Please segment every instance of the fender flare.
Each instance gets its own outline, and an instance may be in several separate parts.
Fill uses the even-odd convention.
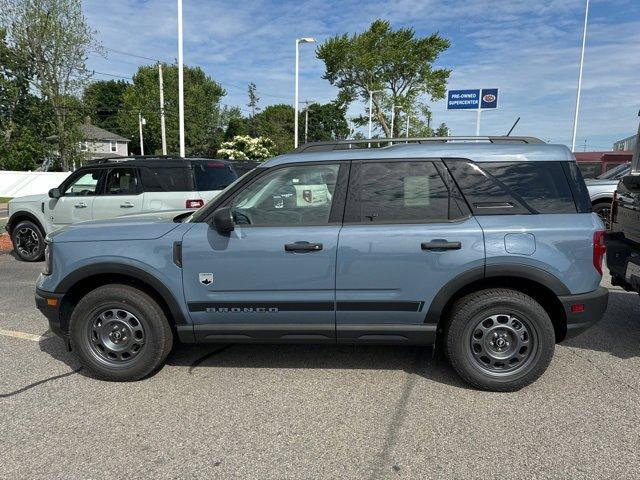
[[[564,283],[554,275],[540,268],[524,264],[494,264],[475,268],[456,276],[442,287],[438,292],[431,303],[425,319],[425,323],[432,324],[437,324],[446,306],[453,296],[463,288],[479,280],[501,277],[510,277],[532,281],[550,290],[557,296],[572,294]]]
[[[18,218],[25,217],[36,224],[40,229],[44,238],[46,236],[46,232],[41,221],[32,213],[26,210],[22,210],[14,213],[8,220],[6,226],[7,230],[11,236],[13,229],[18,222]]]
[[[81,267],[66,275],[57,285],[54,292],[62,294],[67,293],[74,285],[83,280],[90,277],[103,274],[109,274],[124,275],[135,279],[147,285],[155,290],[167,304],[176,325],[185,325],[190,323],[184,315],[179,303],[169,288],[161,281],[149,273],[140,268],[134,266],[113,262],[102,262]]]

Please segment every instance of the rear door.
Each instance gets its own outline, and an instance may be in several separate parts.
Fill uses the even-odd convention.
[[[93,215],[93,219],[102,219],[113,218],[124,215],[138,213],[142,212],[143,200],[143,192],[137,169],[134,167],[115,167],[108,170],[104,180],[104,187],[98,197],[94,200]]]
[[[472,217],[441,162],[421,160],[353,162],[343,228],[340,233],[336,279],[337,334],[339,341],[376,342],[385,341],[430,342],[435,336],[435,320],[426,318],[433,299],[446,284],[457,276],[473,272],[481,278],[484,266],[484,245],[482,231],[477,221]]]

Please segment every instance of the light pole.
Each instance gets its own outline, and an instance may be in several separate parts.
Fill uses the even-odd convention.
[[[409,136],[409,132],[410,120],[410,116],[411,115],[407,114],[406,131],[406,137],[408,140]]]
[[[305,104],[305,128],[304,139],[304,143],[308,143],[308,109],[311,102],[308,100],[304,100],[306,101],[299,102]]]
[[[180,151],[180,155],[183,159],[185,156],[185,143],[184,120],[184,87],[183,64],[183,21],[182,0],[177,0],[178,10],[178,73],[179,119]]]
[[[162,63],[158,62],[159,74],[159,87],[161,124],[161,131],[162,149],[163,155],[167,155],[166,131],[165,120],[164,90],[163,84],[163,80]]]
[[[578,122],[582,80],[585,51],[587,31],[588,22],[589,4],[589,0],[586,0],[585,16],[584,23],[582,46],[579,73],[578,85],[577,90],[575,111],[574,118],[573,132],[572,139],[572,151],[575,151],[576,141],[577,128]]]
[[[299,93],[299,48],[300,43],[314,43],[315,39],[311,37],[304,37],[302,38],[297,38],[295,42],[295,70],[294,105],[295,109],[294,128],[294,148],[298,147],[298,121],[299,99],[298,101]]]
[[[139,131],[140,149],[140,153],[143,157],[144,153],[144,149],[143,132],[143,125],[146,125],[146,119],[143,118],[140,111],[139,116]]]

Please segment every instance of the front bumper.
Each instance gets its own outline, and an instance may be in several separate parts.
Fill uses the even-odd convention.
[[[574,337],[582,333],[598,322],[604,316],[608,303],[609,291],[604,287],[599,287],[596,291],[583,294],[562,296],[559,297],[565,311],[567,322],[567,330],[565,340]],[[582,304],[583,310],[579,312],[572,311],[572,306],[577,306]]]
[[[35,302],[37,307],[47,319],[49,323],[50,330],[57,335],[63,338],[68,338],[68,331],[67,327],[63,322],[61,314],[63,294],[49,292],[36,288],[35,297]],[[51,305],[48,301],[51,300],[55,300],[55,305]]]

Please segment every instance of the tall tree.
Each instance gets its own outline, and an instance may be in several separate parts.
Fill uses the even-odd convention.
[[[294,148],[294,119],[295,113],[292,106],[285,104],[275,104],[267,107],[255,116],[257,135],[270,138],[274,142],[276,151],[279,154],[285,153]]]
[[[50,103],[55,113],[56,136],[63,169],[68,169],[74,157],[78,154],[76,120],[73,110],[73,98],[88,81],[90,74],[86,68],[87,52],[100,49],[94,41],[94,33],[89,27],[82,12],[81,0],[0,0],[0,20],[7,31],[9,40],[34,72],[33,84]]]
[[[257,88],[254,82],[250,82],[248,86],[248,106],[251,110],[251,116],[249,120],[249,124],[250,134],[254,136],[256,135],[256,129],[254,119],[256,114],[260,109],[258,105],[260,99],[257,94],[256,88]]]
[[[89,84],[85,89],[83,95],[83,102],[88,115],[94,125],[116,133],[120,133],[117,116],[118,111],[123,107],[123,96],[129,84],[123,80],[110,80],[106,81],[99,81]]]
[[[223,117],[223,111],[220,107],[220,100],[225,94],[225,90],[216,82],[204,73],[200,67],[184,67],[185,130],[186,150],[188,155],[197,156],[212,156],[217,148],[216,141]],[[140,112],[147,122],[144,131],[145,152],[161,153],[161,141],[158,70],[157,66],[141,66],[133,77],[133,83],[129,85],[123,95],[122,106],[117,115],[120,133],[132,140],[131,147],[133,152],[139,151],[138,124],[138,116]],[[179,151],[178,98],[178,68],[174,65],[165,65],[163,69],[167,146],[169,152],[175,153]]]
[[[390,113],[393,106],[400,106],[404,112],[417,113],[424,105],[420,99],[426,95],[433,101],[444,98],[450,70],[433,66],[439,55],[450,47],[450,41],[435,33],[427,37],[417,38],[413,29],[403,28],[393,30],[389,22],[380,19],[373,22],[366,32],[350,36],[346,34],[330,38],[317,48],[316,56],[325,62],[325,71],[324,78],[339,89],[338,100],[346,105],[358,99],[368,104],[370,92],[382,91],[373,95],[373,113],[376,123],[380,126],[387,137],[391,136],[390,125]],[[397,136],[400,131],[399,123],[394,123],[393,136]],[[355,121],[360,125],[364,125],[369,118],[364,116]]]

